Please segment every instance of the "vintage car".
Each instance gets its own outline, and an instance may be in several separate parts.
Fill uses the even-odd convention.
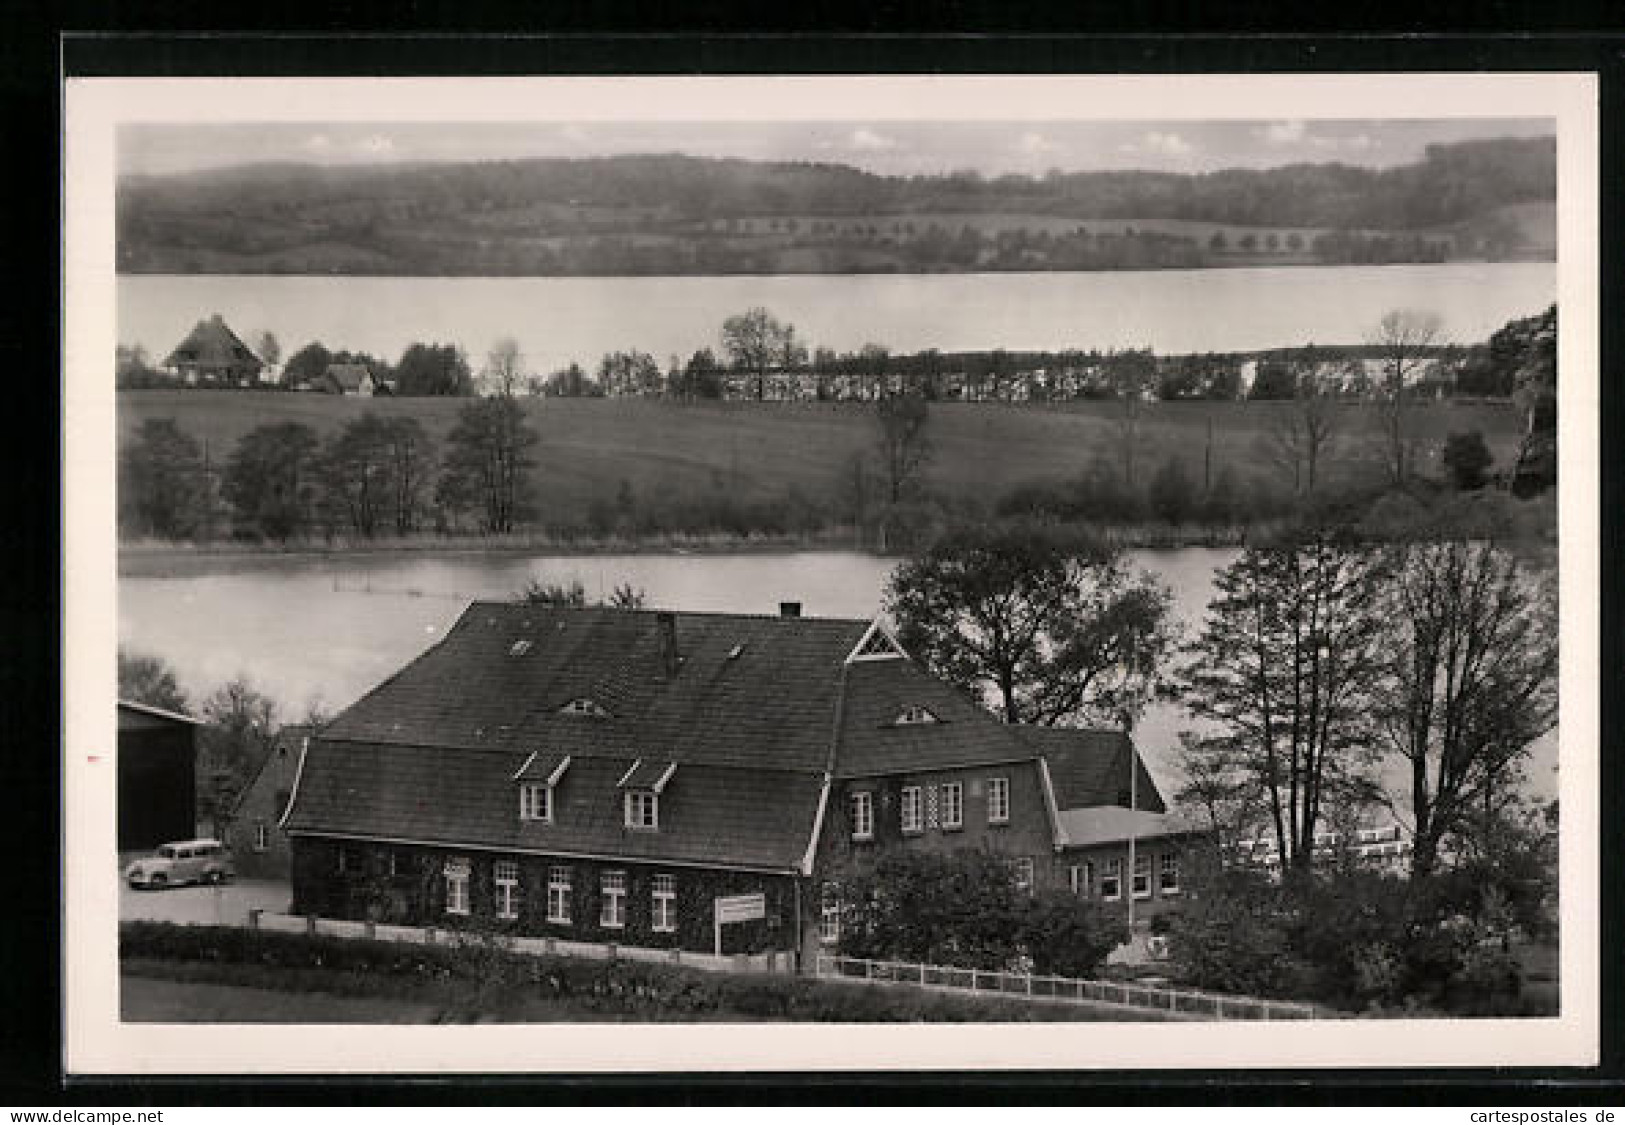
[[[218,883],[233,878],[235,873],[230,855],[219,840],[205,838],[163,844],[150,856],[132,862],[125,870],[124,877],[133,888],[158,888],[195,883]]]

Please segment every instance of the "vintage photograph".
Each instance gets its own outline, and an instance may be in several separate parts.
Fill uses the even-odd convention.
[[[430,96],[393,113],[128,115],[109,125],[109,346],[95,377],[110,407],[116,731],[116,845],[93,871],[117,920],[114,1020],[120,1025],[1085,1024],[1210,1025],[1303,1035],[1340,1022],[1540,1021],[1575,1012],[1559,883],[1570,769],[1595,772],[1595,753],[1559,726],[1560,409],[1597,374],[1565,367],[1559,169],[1570,137],[1542,100],[1361,112],[1350,99],[1112,113],[1101,100],[982,99],[973,79],[940,79],[952,97],[923,113],[918,100],[730,97],[726,116],[656,98],[605,116],[538,79],[532,117],[494,100],[448,120]]]

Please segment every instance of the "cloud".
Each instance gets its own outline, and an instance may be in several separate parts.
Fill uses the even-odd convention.
[[[361,140],[358,146],[362,151],[370,155],[383,155],[391,153],[395,150],[395,143],[390,137],[380,134],[372,134]]]
[[[1274,122],[1259,131],[1260,136],[1269,144],[1286,145],[1295,144],[1304,140],[1306,135],[1306,126],[1302,120]]]
[[[1136,147],[1140,150],[1164,156],[1179,157],[1189,155],[1194,151],[1193,146],[1177,133],[1150,131],[1140,137]]]
[[[893,139],[885,136],[865,127],[856,128],[849,136],[847,143],[850,148],[865,151],[880,151],[892,149],[897,147],[897,142]]]
[[[1049,154],[1060,151],[1060,146],[1040,133],[1033,131],[1028,131],[1019,138],[1016,144],[1017,149],[1025,154],[1035,156]]]

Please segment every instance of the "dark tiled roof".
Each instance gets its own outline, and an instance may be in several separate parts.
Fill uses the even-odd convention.
[[[1012,729],[910,660],[857,661],[849,667],[842,719],[842,742],[837,772],[843,776],[861,776],[1035,757],[1033,751],[1015,737]],[[934,723],[896,725],[897,716],[910,706],[925,707],[940,720]]]
[[[492,848],[782,869],[790,869],[801,861],[813,831],[822,784],[819,773],[695,766],[678,768],[660,798],[658,831],[634,830],[623,827],[622,793],[615,784],[632,764],[632,758],[574,758],[555,791],[553,824],[519,820],[515,775],[527,753],[337,742],[312,739],[303,765],[297,796],[285,827],[291,832],[324,833]]]
[[[615,756],[726,766],[823,771],[828,759],[842,661],[868,625],[860,621],[690,613],[673,614],[681,664],[673,677],[664,672],[657,612],[544,607],[507,603],[473,603],[442,641],[339,716],[324,733],[333,740]],[[577,698],[591,698],[610,712],[608,720],[561,713],[558,709]],[[509,655],[518,639],[532,642],[522,655]],[[733,660],[727,655],[740,644],[744,650]]]
[[[343,390],[349,391],[358,390],[364,380],[370,376],[370,371],[365,365],[352,363],[333,363],[326,368],[326,376]]]
[[[246,368],[257,372],[263,365],[262,361],[246,346],[217,314],[211,319],[199,322],[188,336],[179,344],[165,361],[166,366],[190,364],[214,368]]]
[[[1021,726],[1013,728],[1025,743],[1046,759],[1058,807],[1062,810],[1126,804],[1129,790],[1128,764],[1132,755],[1138,770],[1135,795],[1140,809],[1159,813],[1165,811],[1165,806],[1153,780],[1127,734],[1119,730],[1080,729],[1054,727]]]

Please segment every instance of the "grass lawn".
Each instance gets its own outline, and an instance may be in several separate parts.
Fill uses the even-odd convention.
[[[535,506],[545,522],[577,522],[592,500],[612,501],[624,480],[640,503],[681,503],[719,492],[741,499],[778,498],[791,489],[833,505],[854,454],[872,453],[876,434],[872,408],[861,404],[674,403],[655,400],[525,399],[530,420],[540,437],[532,476]],[[1051,405],[937,403],[931,410],[934,457],[927,471],[928,487],[947,496],[992,501],[1018,484],[1079,478],[1097,457],[1118,458],[1119,403],[1075,402]],[[416,416],[432,437],[443,440],[463,402],[455,399],[361,399],[267,391],[125,391],[118,394],[118,431],[122,442],[147,418],[170,417],[186,432],[207,443],[212,461],[224,463],[239,437],[260,424],[297,421],[325,436],[366,411]],[[1147,480],[1167,457],[1181,458],[1193,479],[1200,481],[1210,422],[1214,474],[1229,466],[1241,482],[1281,476],[1262,447],[1285,403],[1146,403],[1140,422],[1137,469]],[[1481,430],[1499,466],[1510,463],[1519,437],[1518,421],[1511,406],[1443,402],[1417,406],[1412,423],[1425,449],[1434,453],[1451,432]],[[1377,410],[1369,404],[1349,404],[1341,410],[1339,442],[1323,474],[1327,483],[1379,475]],[[1440,469],[1424,457],[1423,472]]]

